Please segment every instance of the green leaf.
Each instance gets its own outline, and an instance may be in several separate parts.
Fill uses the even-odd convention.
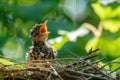
[[[100,49],[100,52],[102,56],[105,56],[107,61],[108,61],[115,58],[120,57],[120,56],[119,52],[120,54],[119,48],[120,50],[120,45],[117,43],[120,43],[120,37],[113,39],[109,37],[101,37],[97,38],[94,38],[89,41],[88,42],[86,45],[86,49],[88,52],[90,48],[93,47],[93,49],[97,49],[95,48]]]
[[[120,6],[119,4],[116,8],[112,9],[111,13],[109,14],[112,14],[108,17],[116,18],[120,18]]]
[[[106,64],[106,63],[102,62],[98,63],[101,65],[99,67],[106,65],[107,66],[104,67],[108,70],[109,70],[113,71],[118,68],[120,67],[120,58],[115,58],[117,59],[112,60],[110,64],[107,65]],[[120,69],[116,70],[118,71],[114,71],[117,72],[120,72]],[[111,71],[107,72],[110,73],[110,72]]]
[[[57,39],[53,41],[55,42],[51,45],[56,49],[54,50],[58,50],[67,42],[68,42],[69,39],[66,33],[65,35],[57,38],[55,38]]]
[[[23,68],[23,66],[18,64],[16,64],[15,63],[14,68]]]
[[[120,67],[120,57],[118,58],[117,58],[111,61],[112,62],[105,67],[108,71],[109,70],[113,71],[119,67]],[[102,66],[106,65],[106,63],[100,62],[101,67]],[[119,69],[115,72],[120,72],[120,69]]]
[[[16,63],[9,61],[5,59],[0,59],[0,62],[1,64],[6,66],[7,65],[8,65],[12,68],[22,68],[24,67],[18,64],[14,64]]]
[[[120,17],[120,13],[119,15],[120,11],[120,5],[115,3],[112,3],[112,5],[104,6],[101,4],[100,4],[99,0],[97,3],[92,4],[92,6],[95,12],[100,18],[102,20],[113,18],[117,18]],[[116,5],[115,6],[115,4],[116,4]]]
[[[112,65],[111,69],[114,70],[119,67],[120,67],[120,57],[118,58],[116,58],[116,59],[111,62],[113,62]],[[119,72],[120,72],[120,68],[119,70],[116,71]]]
[[[4,65],[13,65],[14,63],[9,61],[5,59],[0,59],[0,63]]]
[[[99,38],[94,38],[90,40],[89,39],[88,43],[87,43],[85,48],[87,52],[92,48],[95,49],[97,48],[97,45],[99,41]]]
[[[113,33],[118,32],[120,29],[120,20],[108,20],[104,21],[104,24],[103,25],[105,30],[108,30]]]
[[[95,5],[95,3],[93,4],[92,5],[93,8],[95,12],[102,20],[106,19],[106,17],[107,17],[109,12],[111,11],[110,7],[106,8],[102,6],[98,1]]]
[[[120,45],[117,43],[120,43],[120,37],[116,38],[117,39],[112,39],[108,37],[104,37],[103,39],[102,36],[99,40],[98,44],[97,45],[98,49],[99,48],[103,55],[107,57],[107,56],[110,57],[115,58],[120,57],[120,55],[119,52],[120,54],[119,48],[120,50]]]

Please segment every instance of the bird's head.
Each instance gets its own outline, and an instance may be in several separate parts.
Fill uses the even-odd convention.
[[[47,19],[44,23],[40,24],[36,24],[31,30],[31,37],[33,41],[37,41],[44,42],[45,41],[47,37],[50,32],[47,31]]]

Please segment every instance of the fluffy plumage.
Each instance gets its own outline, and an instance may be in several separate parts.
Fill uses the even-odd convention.
[[[50,59],[54,59],[54,53],[56,53],[56,51],[49,45],[48,44],[46,41],[47,37],[50,32],[47,31],[47,25],[46,27],[47,21],[46,21],[42,24],[37,24],[32,28],[30,32],[31,32],[30,36],[32,40],[32,46],[30,47],[28,52],[27,53],[26,57],[27,61],[38,60]]]

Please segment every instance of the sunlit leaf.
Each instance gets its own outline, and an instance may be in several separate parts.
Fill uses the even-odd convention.
[[[120,5],[118,3],[115,7],[114,5],[104,6],[101,4],[100,4],[99,0],[97,3],[92,4],[92,6],[96,14],[103,20],[107,19],[112,18],[120,17],[120,13],[119,15],[120,11]],[[112,3],[115,4],[117,3]],[[116,8],[113,8],[114,7]]]
[[[89,43],[87,43],[85,48],[87,52],[91,49],[91,48],[96,49],[99,41],[99,38],[94,38],[89,41],[87,42]]]
[[[58,50],[67,42],[68,42],[69,39],[67,35],[66,35],[59,37],[53,40],[54,41],[53,44],[52,44],[55,49]]]
[[[120,14],[120,5],[118,6],[112,10],[111,15],[108,17],[112,17],[115,18],[115,17],[119,18],[120,16],[119,12]]]
[[[107,65],[104,67],[108,70],[109,70],[113,71],[119,67],[120,67],[120,57],[118,58],[117,58],[113,60],[112,60],[110,64],[106,65],[106,63],[100,62],[99,64],[102,66]],[[118,69],[117,72],[120,72],[120,69]]]
[[[99,64],[100,64],[99,67],[104,66],[105,64],[106,66],[104,68],[108,70],[107,72],[112,78],[116,78],[117,74],[116,72],[120,72],[120,70],[119,69],[115,71],[114,70],[120,67],[120,58],[118,58],[112,61],[112,60],[110,64],[107,64],[108,63],[100,62]],[[112,72],[113,70],[114,72]],[[111,74],[109,74],[110,72]],[[107,65],[106,65],[107,64]],[[112,73],[111,72],[112,72]]]
[[[97,46],[101,51],[104,56],[108,56],[113,57],[113,58],[120,57],[120,56],[119,52],[120,54],[119,48],[120,50],[120,45],[117,43],[120,43],[120,38],[113,39],[106,37],[107,38],[103,37],[105,38],[100,38],[99,40],[99,44],[98,42]]]
[[[4,65],[13,65],[14,63],[9,61],[5,59],[0,59],[0,63]]]
[[[107,38],[103,37],[105,38],[101,37],[99,38],[94,38],[87,43],[86,48],[87,52],[92,46],[95,50],[96,48],[100,49],[101,54],[104,56],[108,57],[107,60],[109,60],[109,58],[113,58],[120,57],[120,56],[119,52],[120,54],[119,48],[120,50],[120,45],[117,43],[120,43],[120,38],[113,39],[106,37]]]
[[[24,67],[18,64],[16,64],[12,62],[5,59],[0,59],[0,64],[5,65],[5,66],[8,65],[12,68],[22,68]]]
[[[103,20],[107,17],[107,15],[110,11],[111,9],[110,8],[106,9],[98,2],[95,4],[96,3],[92,4],[92,6],[97,15]]]
[[[15,68],[23,68],[23,66],[19,64],[15,64],[14,67]]]
[[[103,25],[104,25],[104,29],[108,30],[113,33],[118,32],[120,29],[120,20],[106,20]]]
[[[116,58],[116,59],[111,62],[113,62],[112,65],[111,69],[114,70],[119,67],[120,67],[120,57],[118,58]],[[120,72],[120,69],[118,69],[117,72]]]

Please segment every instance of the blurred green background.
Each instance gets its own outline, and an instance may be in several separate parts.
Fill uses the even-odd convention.
[[[2,56],[11,58],[16,59],[20,61],[25,61],[25,57],[26,53],[31,45],[31,40],[29,36],[30,32],[30,29],[37,23],[41,23],[45,21],[46,20],[48,20],[48,29],[51,33],[48,38],[48,43],[52,45],[58,52],[56,55],[57,58],[74,57],[71,55],[67,53],[66,49],[71,51],[78,55],[79,56],[85,56],[91,47],[93,47],[93,49],[100,49],[99,53],[101,57],[105,57],[107,62],[108,61],[120,61],[120,1],[118,0],[0,0],[0,55]],[[117,63],[113,65],[115,69],[120,64],[117,64]]]

